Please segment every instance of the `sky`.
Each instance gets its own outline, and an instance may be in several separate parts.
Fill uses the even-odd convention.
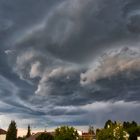
[[[15,120],[19,128],[24,129],[29,123],[33,129],[47,128],[56,127],[62,125],[69,125],[81,127],[90,125],[102,127],[108,119],[119,121],[130,121],[134,120],[140,123],[140,37],[140,0],[50,0],[0,0],[0,127],[7,128],[11,120]]]

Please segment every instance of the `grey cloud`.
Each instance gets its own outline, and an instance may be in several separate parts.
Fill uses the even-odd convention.
[[[132,121],[134,119],[139,122],[139,119],[136,117],[133,116],[139,116],[139,113],[134,111],[137,110],[137,109],[139,105],[134,103],[126,103],[122,101],[119,102],[116,102],[112,104],[113,103],[106,102],[105,105],[102,101],[101,104],[99,101],[99,105],[97,102],[96,106],[97,107],[94,106],[93,105],[93,109],[89,114],[87,112],[87,115],[90,121],[88,122],[90,123],[92,122],[92,118],[96,118],[93,121],[94,124],[94,121],[100,126],[105,123],[108,118],[112,120],[123,121],[127,120],[128,121]],[[97,109],[95,109],[96,107],[99,109],[95,110]],[[129,114],[130,116],[128,119]],[[89,108],[89,106],[87,106],[88,108]],[[92,107],[90,107],[90,108],[92,109]],[[98,105],[98,108],[97,106],[97,105]]]
[[[31,30],[31,34],[30,32],[24,35],[23,39],[17,44],[17,46],[28,47],[32,46],[39,50],[41,49],[51,52],[55,56],[66,60],[75,61],[79,59],[83,59],[84,60],[87,55],[95,55],[97,51],[101,50],[105,46],[109,46],[112,41],[122,40],[120,39],[126,40],[129,36],[125,19],[122,16],[123,11],[123,7],[126,3],[121,1],[113,2],[109,0],[105,1],[109,4],[107,5],[102,1],[93,1],[89,0],[81,3],[82,2],[78,0],[76,1],[63,1],[51,11],[41,28],[37,28],[43,23],[41,23]],[[109,12],[112,11],[114,12]]]
[[[60,125],[64,124],[71,125],[83,125],[96,124],[98,127],[101,126],[109,119],[123,121],[132,121],[133,119],[139,122],[139,112],[135,111],[139,108],[139,104],[134,102],[131,102],[127,103],[123,101],[120,101],[118,102],[113,103],[109,102],[98,102],[90,104],[88,104],[85,106],[75,107],[76,110],[77,108],[77,112],[80,109],[85,110],[83,111],[87,112],[79,115],[76,115],[72,117],[72,115],[66,115],[65,117],[64,113],[62,116],[62,114],[58,116],[58,113],[56,116],[52,116],[52,124]],[[67,110],[72,107],[70,106],[66,106],[68,107],[64,107],[68,109]],[[128,118],[129,114],[131,116]],[[57,122],[56,120],[57,117]]]
[[[48,121],[50,125],[70,124],[75,125],[87,125],[95,118],[94,122],[99,124],[104,123],[105,119],[120,119],[129,120],[134,119],[138,121],[139,114],[137,110],[139,106],[139,87],[140,79],[139,70],[140,72],[139,63],[140,59],[139,52],[139,24],[140,20],[139,15],[139,10],[140,4],[138,0],[130,0],[126,1],[122,0],[81,0],[72,0],[50,1],[42,0],[39,2],[32,0],[27,1],[23,0],[19,1],[2,0],[0,3],[0,47],[0,93],[1,101],[8,104],[8,108],[0,107],[0,112],[5,114],[12,108],[12,113],[21,118],[25,117],[29,119],[33,118],[33,123],[38,125],[42,125]],[[103,107],[99,108],[94,108],[89,105],[89,110],[84,106],[95,103],[94,106],[99,106],[98,102],[104,102],[104,106],[108,105],[109,109]],[[128,110],[129,102],[137,101],[137,105]],[[120,100],[124,101],[119,107]],[[106,57],[101,55],[106,52]],[[69,109],[72,105],[75,109]],[[62,108],[60,107],[68,106],[68,108]],[[117,51],[109,52],[113,49]],[[96,67],[97,62],[100,66]],[[117,53],[121,49],[121,53]],[[134,49],[137,51],[130,51]],[[129,48],[123,46],[128,46]]]
[[[129,31],[136,33],[139,33],[140,31],[139,25],[140,21],[140,17],[139,12],[137,15],[137,12],[135,16],[134,14],[129,20],[130,20],[128,24],[128,27]]]
[[[91,82],[95,82],[96,80],[108,77],[110,77],[117,74],[125,71],[127,73],[133,71],[139,71],[140,69],[139,64],[140,58],[139,49],[137,48],[130,48],[126,47],[124,48],[119,50],[118,48],[116,51],[114,49],[112,52],[108,52],[104,54],[101,58],[98,58],[96,62],[98,64],[94,64],[94,62],[93,61],[93,66],[89,68],[90,69],[86,72],[81,74],[81,84],[83,85],[87,84]]]
[[[8,96],[18,93],[16,92],[18,92],[18,88],[13,84],[11,84],[13,83],[9,81],[2,76],[0,76],[0,80],[1,82],[0,86],[1,88],[0,93],[1,91],[1,96],[9,97]],[[4,96],[6,95],[4,94],[8,94],[6,96]],[[11,91],[12,88],[12,93]]]

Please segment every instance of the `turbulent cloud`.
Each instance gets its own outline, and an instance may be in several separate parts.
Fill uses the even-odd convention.
[[[35,62],[31,67],[30,74],[31,79],[32,78],[36,77],[40,75],[40,71],[39,68],[41,64],[39,63],[41,62]]]
[[[0,82],[1,80],[0,85],[0,92],[1,94],[0,95],[1,97],[4,96],[6,97],[5,95],[6,93],[8,98],[10,96],[17,93],[18,92],[18,88],[11,82],[2,76],[0,76]],[[11,90],[12,88],[12,92]]]
[[[10,112],[13,119],[23,118],[27,119],[27,123],[32,119],[31,123],[40,127],[44,125],[47,121],[51,127],[62,124],[81,125],[87,125],[90,123],[101,125],[105,120],[110,118],[115,120],[130,120],[134,119],[138,121],[140,115],[137,111],[140,99],[139,93],[140,89],[140,48],[139,50],[140,29],[139,25],[140,21],[140,4],[139,0],[93,0],[45,0],[41,0],[38,2],[33,0],[25,1],[24,0],[6,1],[2,0],[0,3],[0,75],[0,113],[2,113],[8,118],[7,112]],[[1,119],[4,120],[3,116],[0,116]],[[12,113],[8,110],[13,109]]]
[[[70,1],[63,1],[49,11],[47,18],[42,21],[32,28],[27,30],[29,31],[24,33],[24,37],[22,36],[17,42],[17,46],[28,47],[33,47],[40,50],[47,51],[51,52],[55,56],[66,60],[73,61],[82,61],[90,55],[94,55],[107,45],[110,46],[113,40],[116,41],[122,39],[126,41],[129,35],[126,20],[122,17],[123,9],[126,3],[121,1],[121,0],[117,2],[113,2],[109,0],[102,1],[102,0],[98,1],[86,0],[88,1],[75,0]],[[114,15],[108,11],[113,10]],[[108,5],[105,4],[107,1]]]
[[[94,82],[100,79],[110,77],[119,73],[124,72],[127,74],[128,72],[128,74],[134,71],[140,71],[140,58],[139,49],[133,50],[132,50],[128,48],[124,48],[117,52],[114,51],[110,53],[105,54],[102,58],[99,59],[99,64],[97,66],[93,65],[93,67],[89,69],[89,70],[84,73],[81,74],[81,84],[87,84],[91,82]]]

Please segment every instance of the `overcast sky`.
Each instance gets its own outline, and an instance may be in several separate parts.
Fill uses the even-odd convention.
[[[11,119],[15,120],[20,128],[25,128],[29,123],[34,128],[54,127],[61,125],[70,125],[79,126],[92,124],[96,126],[102,126],[106,120],[110,119],[118,121],[130,121],[134,120],[140,122],[140,60],[140,0],[38,0],[0,0],[0,127],[7,127]]]

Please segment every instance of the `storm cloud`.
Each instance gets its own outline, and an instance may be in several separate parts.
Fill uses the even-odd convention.
[[[135,120],[139,122],[140,115],[138,112],[140,97],[140,51],[139,47],[140,43],[140,4],[139,0],[93,0],[58,0],[50,1],[42,0],[38,1],[30,0],[27,1],[23,0],[19,1],[1,0],[0,3],[0,87],[0,119],[5,120],[16,119],[21,127],[25,127],[29,123],[35,126],[44,127],[47,122],[50,127],[63,124],[76,125],[88,125],[91,123],[100,126],[108,119],[119,120]],[[27,120],[20,124],[19,119]]]

